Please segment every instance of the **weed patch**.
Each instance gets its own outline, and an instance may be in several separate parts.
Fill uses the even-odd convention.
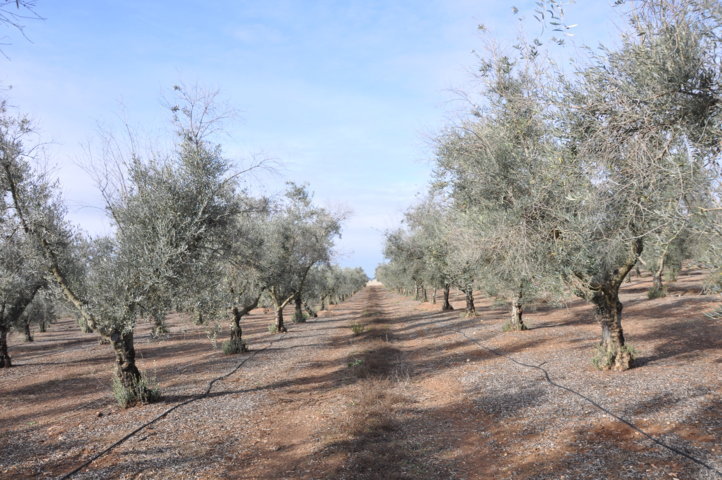
[[[223,353],[227,355],[243,353],[248,352],[248,348],[245,342],[239,339],[225,340],[222,345],[222,349]]]
[[[118,376],[113,375],[112,391],[117,403],[122,408],[128,408],[138,404],[144,404],[156,402],[160,399],[160,390],[156,379],[142,375],[139,380],[129,387],[124,385]]]

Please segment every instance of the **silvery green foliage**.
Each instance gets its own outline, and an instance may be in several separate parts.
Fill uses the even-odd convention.
[[[582,72],[574,84],[569,84],[562,108],[573,164],[590,179],[588,188],[565,228],[565,235],[570,244],[563,251],[567,265],[576,266],[574,275],[587,285],[599,283],[629,257],[631,245],[638,241],[652,241],[665,244],[715,201],[713,192],[719,181],[719,143],[721,137],[719,27],[694,8],[677,1],[647,1],[632,19],[632,31],[623,37],[622,47],[616,51],[605,51],[596,57],[593,65]]]
[[[370,280],[361,267],[353,268],[348,267],[342,268],[333,265],[331,268],[338,271],[338,279],[336,283],[336,295],[345,299],[362,289],[367,283]]]
[[[161,318],[171,306],[171,298],[179,289],[190,265],[202,259],[206,248],[212,247],[214,238],[222,233],[235,214],[235,177],[230,175],[228,162],[222,158],[219,147],[210,143],[207,138],[213,131],[214,108],[208,103],[213,97],[194,97],[179,89],[181,106],[173,108],[179,141],[175,152],[143,158],[136,152],[120,157],[112,157],[114,164],[97,172],[114,172],[98,179],[115,226],[115,235],[88,242],[73,251],[88,254],[82,262],[68,262],[72,236],[63,223],[63,212],[48,183],[36,175],[32,175],[22,157],[26,154],[20,140],[27,130],[24,122],[16,122],[16,127],[4,116],[3,184],[22,227],[42,253],[46,267],[66,298],[74,305],[86,325],[111,343],[116,355],[116,373],[122,384],[140,400],[152,398],[141,386],[141,375],[135,364],[133,330],[137,320],[143,316]]]
[[[234,196],[235,182],[229,174],[229,164],[222,156],[220,147],[212,144],[204,137],[209,131],[202,114],[210,106],[184,95],[183,106],[174,108],[179,142],[176,151],[164,156],[155,155],[143,160],[139,153],[133,153],[113,168],[125,174],[118,178],[106,177],[102,186],[109,213],[115,225],[115,236],[96,240],[92,248],[88,274],[83,288],[89,309],[94,312],[97,323],[96,329],[105,336],[113,332],[131,332],[140,316],[163,318],[171,307],[174,293],[181,291],[194,266],[204,259],[205,251],[232,221],[237,209]]]

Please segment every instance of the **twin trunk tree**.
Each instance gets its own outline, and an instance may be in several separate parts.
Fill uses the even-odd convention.
[[[283,310],[288,303],[295,298],[295,293],[289,296],[284,299],[276,286],[269,287],[269,293],[274,304],[275,316],[275,328],[277,333],[284,333],[288,331],[284,324]]]

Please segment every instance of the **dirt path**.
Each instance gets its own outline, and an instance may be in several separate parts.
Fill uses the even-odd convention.
[[[500,326],[506,319],[505,308],[479,300],[479,318],[463,319],[457,311],[440,313],[437,306],[412,301],[377,286],[364,289],[347,302],[305,324],[294,324],[287,335],[271,335],[264,329],[271,316],[255,313],[246,321],[246,336],[255,351],[252,356],[225,357],[210,349],[201,332],[190,330],[159,344],[147,344],[146,357],[153,357],[165,395],[164,402],[119,412],[107,398],[107,384],[99,383],[98,365],[106,365],[101,346],[90,345],[53,356],[27,346],[17,358],[20,367],[0,379],[0,478],[58,477],[125,434],[173,406],[197,397],[212,379],[232,370],[242,360],[246,361],[238,371],[215,384],[209,396],[185,404],[91,464],[73,478],[426,479],[548,478],[589,479],[605,478],[696,479],[720,478],[714,471],[722,468],[720,323],[701,314],[720,304],[716,297],[668,297],[645,305],[640,295],[643,283],[626,285],[626,330],[640,353],[642,367],[619,375],[595,371],[588,360],[598,333],[588,317],[589,306],[574,303],[562,309],[542,308],[528,315],[531,331],[502,334]],[[707,464],[709,469],[663,447],[599,409],[599,405],[635,425],[658,440]],[[27,375],[47,368],[47,364],[64,364],[66,377],[53,381]],[[52,396],[70,381],[86,388],[61,405]],[[519,364],[541,365],[552,380],[568,390],[549,384],[542,372]],[[660,310],[669,315],[666,332],[659,330]],[[461,309],[464,301],[457,296],[453,305]]]

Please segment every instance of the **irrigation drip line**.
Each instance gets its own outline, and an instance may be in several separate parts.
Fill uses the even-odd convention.
[[[722,476],[722,473],[714,467],[695,457],[683,451],[665,443],[649,434],[633,423],[614,413],[585,395],[576,391],[571,388],[560,384],[551,379],[549,372],[540,365],[529,364],[519,361],[508,355],[498,351],[483,344],[478,340],[457,329],[453,330],[481,348],[495,355],[506,359],[518,365],[543,372],[546,381],[553,386],[566,391],[575,395],[592,405],[596,408],[639,433],[659,446],[686,458],[715,473]]]
[[[90,458],[85,462],[60,478],[60,480],[64,480],[68,479],[104,455],[134,436],[147,427],[157,422],[176,410],[186,405],[206,397],[209,395],[215,383],[229,377],[239,370],[248,360],[252,359],[255,355],[268,349],[274,342],[272,339],[266,346],[259,350],[255,350],[230,371],[225,374],[210,381],[204,393],[192,398],[186,400],[169,408],[151,420],[140,426]]]

